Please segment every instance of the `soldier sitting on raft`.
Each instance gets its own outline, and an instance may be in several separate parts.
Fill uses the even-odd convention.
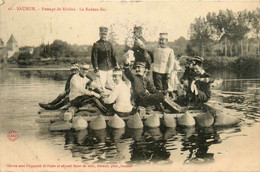
[[[115,86],[112,90],[112,91],[107,97],[104,93],[102,94],[101,94],[103,98],[103,102],[110,105],[108,109],[107,115],[112,115],[115,113],[119,116],[125,116],[130,114],[132,110],[133,106],[131,104],[131,96],[130,89],[125,83],[122,79],[123,74],[121,70],[119,69],[114,69],[112,75]]]
[[[202,64],[204,60],[202,57],[196,56],[196,57],[188,59],[186,69],[182,78],[181,77],[181,82],[183,85],[184,93],[180,98],[181,102],[187,104],[199,104],[207,102],[210,99],[211,95],[210,84],[214,82],[214,79],[210,78],[210,74],[206,73],[202,66]]]
[[[51,102],[46,104],[42,103],[39,103],[39,106],[47,110],[55,110],[60,108],[67,104],[69,101],[68,94],[69,96],[70,90],[70,81],[73,76],[78,73],[79,73],[79,66],[76,62],[74,65],[73,63],[70,69],[71,73],[68,78],[66,82],[65,89],[65,91],[59,95],[56,99]]]
[[[89,65],[87,64],[82,64],[81,66],[80,64],[80,69],[79,73],[74,75],[71,80],[70,83],[70,89],[69,98],[71,105],[78,108],[86,104],[87,103],[94,102],[97,107],[98,108],[103,111],[104,110],[102,106],[100,107],[101,104],[98,99],[99,98],[101,97],[100,94],[103,91],[101,87],[92,80],[86,77],[86,75],[89,69]]]
[[[156,89],[153,83],[146,77],[145,78],[146,70],[146,63],[144,62],[136,62],[134,67],[135,69],[135,74],[133,74],[129,68],[130,60],[126,58],[124,66],[124,71],[126,76],[131,82],[133,93],[133,95],[132,95],[137,106],[145,106],[143,107],[151,106],[155,105],[156,106],[164,104],[162,103],[166,104],[176,111],[181,112],[182,112],[187,109],[185,108],[180,106],[168,97],[167,97],[161,92],[157,90]]]

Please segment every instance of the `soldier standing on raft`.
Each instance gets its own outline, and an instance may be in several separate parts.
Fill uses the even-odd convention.
[[[105,85],[108,84],[108,88],[110,88],[111,89],[114,85],[112,78],[112,72],[115,67],[117,67],[117,63],[114,50],[111,43],[107,41],[107,37],[108,29],[107,27],[99,27],[100,33],[99,32],[100,38],[97,42],[93,44],[93,47],[91,56],[91,60],[97,79],[100,83],[102,88],[105,89]]]
[[[146,66],[146,68],[150,69],[150,66],[153,61],[153,56],[152,52],[146,50],[145,48],[147,43],[145,39],[143,38],[142,33],[142,27],[140,26],[135,26],[133,31],[134,35],[133,38],[130,39],[126,41],[126,48],[134,51],[135,63],[138,62],[145,62]]]
[[[160,90],[166,93],[168,89],[168,80],[170,77],[170,73],[172,72],[175,61],[174,53],[173,49],[172,49],[167,46],[168,40],[168,33],[160,33],[159,36],[159,47],[158,47],[153,51],[154,57],[154,61],[151,68],[153,72],[153,78],[154,84],[157,90]]]

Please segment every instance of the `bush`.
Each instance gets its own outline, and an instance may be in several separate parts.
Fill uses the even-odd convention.
[[[203,65],[206,70],[209,71],[224,69],[230,69],[233,63],[235,63],[235,61],[239,58],[237,57],[227,57],[223,56],[225,57],[219,56],[208,56],[210,57],[206,57],[204,62]]]

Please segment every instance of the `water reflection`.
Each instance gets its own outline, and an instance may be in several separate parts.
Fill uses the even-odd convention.
[[[115,164],[121,162],[134,165],[137,164],[166,164],[173,163],[169,156],[177,154],[178,150],[177,142],[181,141],[182,145],[180,149],[183,152],[187,151],[189,155],[184,161],[185,164],[192,163],[205,163],[214,161],[214,153],[207,152],[212,144],[217,144],[221,143],[220,137],[218,131],[222,130],[211,127],[211,128],[200,129],[196,131],[195,128],[179,128],[177,132],[174,128],[146,128],[145,130],[141,129],[131,129],[127,128],[119,129],[86,130],[78,131],[70,131],[65,134],[65,149],[71,151],[73,157],[80,157],[82,161],[88,164],[92,163],[101,164]]]
[[[212,144],[215,144],[220,143],[220,139],[219,135],[213,127],[209,127],[211,128],[205,128],[198,130],[196,135],[190,135],[189,137],[185,136],[183,140],[183,147],[182,149],[183,151],[188,150],[190,153],[184,163],[186,164],[189,163],[204,163],[213,162],[214,160],[214,153],[210,153],[208,152],[209,148]]]

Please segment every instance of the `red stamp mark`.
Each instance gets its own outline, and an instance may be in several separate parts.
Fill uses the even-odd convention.
[[[8,140],[13,142],[17,140],[19,137],[18,133],[14,130],[12,130],[8,132],[7,135]]]

